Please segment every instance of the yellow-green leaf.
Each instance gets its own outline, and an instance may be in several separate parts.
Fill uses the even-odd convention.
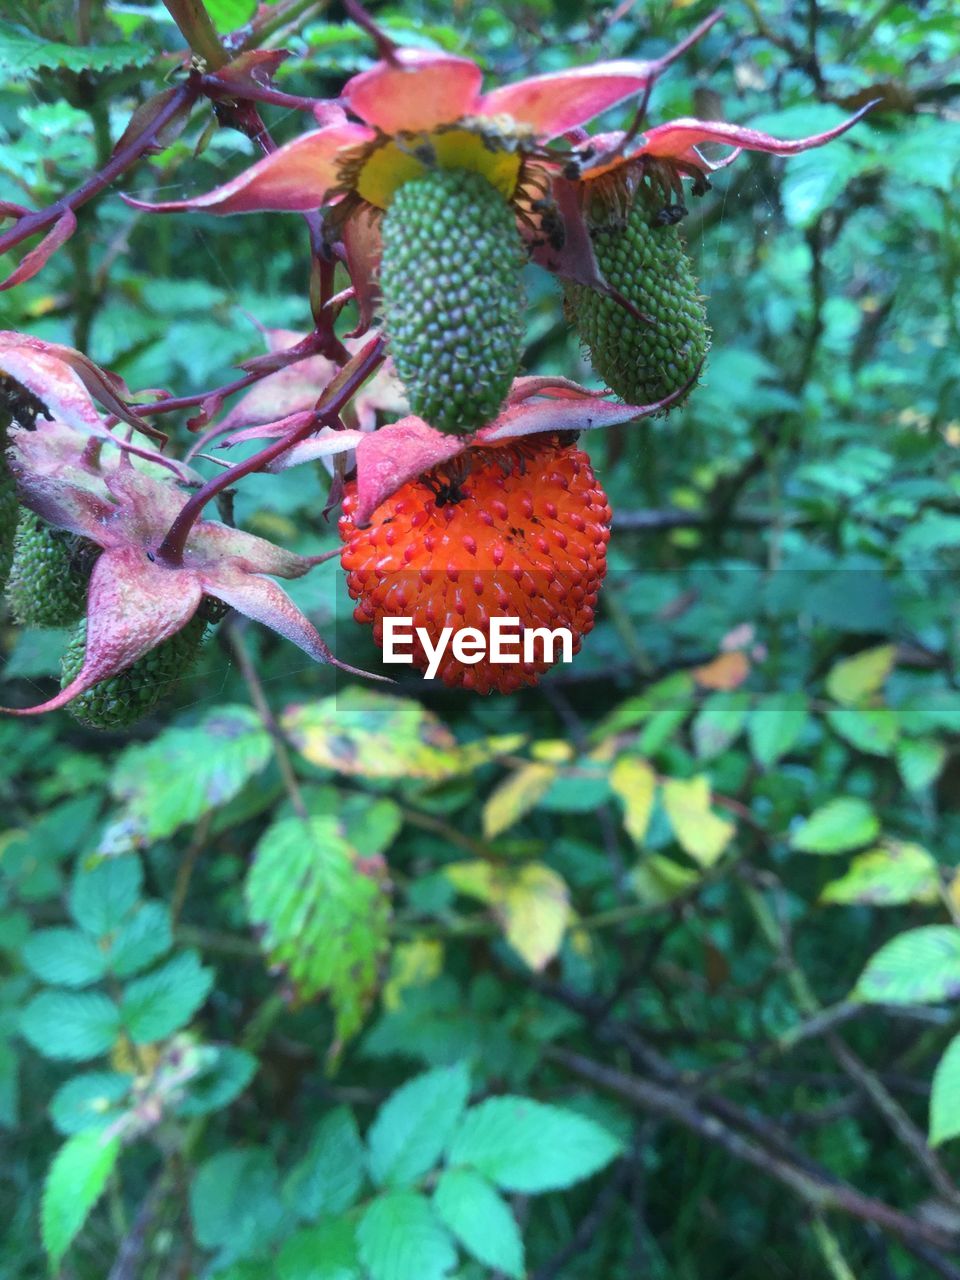
[[[939,900],[939,873],[937,863],[930,853],[917,844],[889,841],[886,846],[873,849],[854,858],[846,874],[828,884],[821,894],[821,901],[828,903],[885,906],[912,902],[933,903]]]
[[[452,864],[445,868],[445,874],[458,891],[488,904],[503,928],[506,939],[532,969],[541,970],[558,953],[565,932],[573,917],[566,883],[555,871],[541,863],[529,863],[518,866],[498,866],[479,860]]]
[[[828,694],[837,701],[848,706],[859,704],[877,692],[882,686],[892,670],[896,656],[896,646],[885,645],[862,652],[835,664],[827,675],[826,686]]]
[[[444,954],[443,943],[436,939],[419,938],[411,941],[396,944],[392,951],[389,977],[384,985],[382,996],[384,1007],[389,1010],[396,1010],[403,1002],[403,993],[408,989],[427,985],[442,973]]]
[[[639,899],[652,905],[662,905],[670,902],[693,888],[701,878],[701,873],[697,870],[686,867],[661,854],[647,854],[629,874],[630,884]]]
[[[710,807],[711,797],[709,782],[705,774],[688,780],[670,779],[663,784],[663,802],[666,813],[677,839],[683,849],[702,866],[710,867],[719,859],[735,832],[734,824],[713,814]]]
[[[483,829],[486,839],[494,839],[512,826],[536,806],[537,802],[549,789],[558,773],[557,765],[547,763],[531,762],[508,776],[488,797],[483,810]]]
[[[656,777],[652,768],[646,761],[636,756],[622,756],[614,765],[610,773],[610,785],[622,802],[625,810],[624,827],[635,843],[641,845],[646,835],[654,802],[656,787]]]

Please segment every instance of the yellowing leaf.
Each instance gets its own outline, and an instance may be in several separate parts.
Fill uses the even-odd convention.
[[[534,742],[530,749],[531,755],[537,760],[546,763],[560,764],[568,762],[574,758],[574,750],[570,743],[562,739],[552,739]]]
[[[719,655],[710,662],[693,670],[692,674],[697,683],[705,688],[728,691],[739,687],[750,674],[750,661],[744,650],[734,650]]]
[[[382,998],[385,1009],[393,1011],[403,1004],[403,992],[408,989],[427,985],[442,972],[445,947],[440,940],[423,938],[398,944],[393,949],[389,976],[383,988]]]
[[[670,902],[688,891],[700,881],[701,873],[696,870],[686,867],[663,855],[651,854],[644,856],[628,877],[631,886],[639,899],[652,905],[661,905]]]
[[[854,903],[878,906],[897,905],[911,902],[932,903],[939,901],[939,868],[933,856],[920,846],[912,843],[889,841],[885,847],[878,847],[855,857],[845,875],[829,883],[821,893],[821,901],[831,903]]]
[[[502,916],[507,940],[532,970],[542,970],[559,951],[571,914],[567,884],[556,872],[542,864],[532,863],[520,868],[507,889],[498,915]]]
[[[656,787],[656,777],[653,770],[645,760],[635,756],[623,756],[614,765],[610,773],[610,785],[622,801],[625,812],[624,826],[633,841],[638,845],[642,844],[646,834],[653,806]]]
[[[858,704],[879,690],[892,670],[896,655],[896,646],[884,645],[863,652],[836,664],[828,673],[826,684],[828,694],[837,701],[846,705]]]
[[[503,928],[507,941],[532,969],[542,970],[558,952],[566,929],[573,919],[567,884],[555,871],[540,863],[498,867],[481,860],[453,864],[445,868],[445,874],[458,891],[490,905]]]
[[[553,783],[558,771],[554,764],[533,762],[513,772],[488,797],[483,810],[483,829],[486,839],[493,839],[511,827],[532,809]]]
[[[688,780],[670,779],[663,784],[663,802],[666,813],[677,839],[683,849],[701,865],[710,867],[719,859],[735,832],[735,825],[713,814],[710,807],[711,796],[709,782],[704,774]]]
[[[517,749],[525,740],[521,734],[494,738],[461,746],[448,728],[432,713],[414,701],[366,688],[352,687],[339,694],[288,708],[280,721],[291,742],[310,763],[349,775],[380,778],[417,777],[436,781],[466,774],[489,760]]]

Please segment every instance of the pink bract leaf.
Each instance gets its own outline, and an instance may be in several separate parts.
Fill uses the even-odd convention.
[[[43,267],[49,259],[74,233],[77,227],[76,215],[69,207],[58,219],[36,247],[25,255],[18,266],[7,278],[0,283],[0,290],[9,289],[34,277]]]
[[[760,151],[785,156],[796,154],[826,144],[849,130],[869,112],[876,103],[871,102],[834,127],[821,133],[794,140],[780,139],[747,127],[719,122],[682,118],[652,128],[615,163],[622,164],[643,155],[667,158],[692,160],[698,167],[715,168],[720,166],[705,161],[694,148],[705,142],[725,143],[740,150]],[[598,169],[587,169],[582,176],[591,178],[612,165],[603,165]]]
[[[478,113],[489,116],[503,114],[532,127],[541,140],[548,140],[586,123],[604,111],[644,91],[662,70],[662,63],[624,60],[603,63],[531,77],[515,84],[499,87],[485,94],[479,104]]]
[[[410,416],[378,431],[363,435],[356,445],[358,504],[356,523],[360,526],[365,525],[381,502],[410,480],[434,467],[459,455],[467,447],[470,438],[444,434],[431,427],[420,418]]]
[[[342,100],[359,118],[388,134],[425,131],[475,112],[482,78],[480,68],[469,59],[422,50],[402,48],[396,50],[394,62],[382,61],[352,78],[343,89]]]
[[[294,446],[269,466],[270,471],[279,472],[301,464],[331,457],[355,449],[363,437],[363,432],[356,430],[340,430],[324,427],[314,436]]]
[[[187,210],[204,210],[217,214],[249,213],[266,211],[305,212],[317,209],[326,202],[339,181],[339,167],[343,150],[371,141],[375,136],[371,130],[359,124],[339,123],[305,134],[281,147],[246,170],[233,180],[203,195],[190,199],[159,203],[146,202],[124,195],[123,199],[134,207],[153,212],[175,212]]]
[[[152,562],[143,549],[133,546],[121,546],[105,551],[97,560],[92,571],[88,595],[87,641],[83,666],[75,678],[48,701],[32,708],[4,710],[17,715],[31,715],[56,710],[97,683],[123,671],[156,646],[182,629],[195,613],[203,594],[199,581],[175,574]]]

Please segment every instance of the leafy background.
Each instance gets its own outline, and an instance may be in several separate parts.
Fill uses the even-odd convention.
[[[957,563],[960,552],[960,128],[960,32],[951,0],[730,1],[726,17],[655,90],[652,115],[717,114],[793,137],[822,128],[871,97],[881,104],[850,136],[792,160],[742,157],[691,210],[685,229],[708,299],[715,342],[703,384],[683,410],[587,441],[616,510],[610,574],[597,627],[577,661],[532,692],[486,701],[406,682],[394,693],[341,684],[259,630],[228,623],[170,709],[128,735],[93,736],[62,715],[28,726],[0,722],[0,1126],[0,1277],[222,1277],[226,1280],[432,1280],[441,1277],[899,1278],[958,1277],[960,1107],[960,814]],[[229,380],[231,364],[263,349],[257,324],[307,329],[304,232],[296,217],[145,219],[109,193],[82,211],[79,233],[39,277],[0,298],[2,325],[82,347],[133,385],[192,392]],[[136,105],[161,87],[183,42],[160,4],[0,4],[0,175],[3,197],[38,207],[69,191],[106,158]],[[414,3],[376,10],[394,37],[478,56],[492,80],[664,49],[708,13],[703,3]],[[265,42],[294,50],[279,79],[287,91],[329,95],[374,56],[368,37],[323,1],[281,0],[261,12]],[[322,474],[305,469],[243,484],[235,512],[245,526],[308,553],[334,546]],[[183,135],[124,182],[144,195],[203,190],[247,161],[249,142],[198,111]],[[526,367],[590,380],[549,278],[530,270]],[[64,637],[6,627],[3,702],[50,689]],[[298,598],[351,662],[375,661],[331,565],[298,586]],[[254,16],[248,0],[205,0],[221,33]],[[299,127],[287,112],[264,109],[279,140]]]

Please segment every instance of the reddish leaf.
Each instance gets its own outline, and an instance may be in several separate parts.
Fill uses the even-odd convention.
[[[77,225],[76,215],[68,207],[36,247],[25,255],[18,266],[4,281],[0,282],[0,291],[11,288],[32,278],[40,271],[49,259],[75,232]]]

